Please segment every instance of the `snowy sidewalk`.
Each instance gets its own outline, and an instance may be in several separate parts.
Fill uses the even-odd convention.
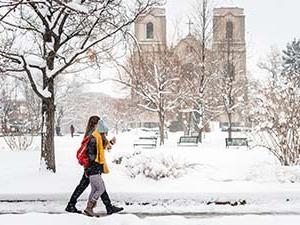
[[[228,216],[206,217],[200,217],[186,218],[182,216],[175,216],[153,217],[140,218],[134,215],[114,215],[101,218],[90,218],[82,215],[64,214],[57,215],[33,213],[20,215],[0,215],[0,224],[7,225],[41,225],[39,224],[48,225],[64,225],[68,224],[77,225],[108,225],[163,225],[161,224],[168,225],[287,225],[298,225],[300,220],[300,216],[276,215],[270,216],[246,215],[248,216]]]
[[[112,193],[111,197],[114,203],[125,207],[125,212],[138,214],[140,213],[149,214],[212,214],[272,214],[300,214],[300,192],[289,193],[285,192],[261,193],[211,193],[206,193]],[[27,213],[31,212],[52,213],[64,213],[64,209],[71,193],[66,194],[54,195],[35,195],[23,195],[0,196],[0,213]],[[78,208],[84,209],[86,202],[85,197],[78,202]],[[98,210],[104,212],[103,205],[99,202]]]

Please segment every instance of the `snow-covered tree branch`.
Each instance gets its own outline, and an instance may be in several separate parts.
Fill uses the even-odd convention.
[[[7,1],[0,4],[0,21],[1,39],[2,43],[0,47],[0,66],[1,72],[16,76],[21,76],[25,75],[29,81],[33,90],[42,101],[42,129],[41,160],[48,170],[55,172],[54,137],[55,98],[54,95],[55,89],[54,82],[58,77],[83,67],[88,63],[97,64],[97,61],[91,62],[90,52],[96,52],[98,57],[94,57],[100,60],[101,56],[106,53],[101,50],[111,48],[123,38],[122,33],[128,29],[128,26],[134,22],[138,15],[142,13],[150,7],[160,4],[161,0],[133,0],[129,1],[119,0],[86,0],[80,1],[76,0],[70,1],[63,0],[17,1]]]
[[[299,76],[300,72],[297,59],[300,54],[299,42],[293,41],[282,54],[282,64],[276,64],[270,72],[272,77],[263,85],[257,85],[253,88],[251,117],[256,126],[258,137],[258,145],[266,147],[268,149],[277,157],[281,164],[287,166],[299,164],[300,148],[300,105]],[[269,64],[274,65],[274,61],[273,58],[269,58]]]
[[[164,144],[164,132],[167,113],[171,112],[180,106],[184,95],[183,90],[181,87],[181,67],[176,57],[173,53],[166,51],[161,51],[159,52],[147,53],[139,54],[136,52],[130,57],[127,65],[121,65],[124,74],[119,81],[120,82],[131,88],[133,99],[137,100],[139,107],[147,111],[152,112],[157,114],[160,127],[160,145]]]

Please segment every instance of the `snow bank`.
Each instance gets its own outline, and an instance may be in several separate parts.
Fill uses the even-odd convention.
[[[131,178],[135,178],[140,175],[150,179],[159,180],[165,178],[171,178],[175,179],[183,176],[188,173],[188,169],[194,168],[196,165],[191,164],[187,161],[177,152],[172,151],[168,151],[160,149],[155,151],[141,151],[135,152],[131,154],[124,154],[113,159],[113,163],[121,166],[122,167],[117,169],[121,169],[126,170],[126,172]]]

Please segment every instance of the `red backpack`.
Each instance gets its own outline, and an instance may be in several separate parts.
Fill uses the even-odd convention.
[[[80,147],[77,151],[77,152],[76,156],[80,165],[84,166],[84,168],[87,168],[89,165],[88,158],[86,153],[87,149],[87,145],[90,140],[90,137],[89,136],[85,136],[83,140]]]

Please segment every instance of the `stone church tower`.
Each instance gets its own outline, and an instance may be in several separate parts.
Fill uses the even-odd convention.
[[[228,66],[233,66],[233,68],[236,78],[237,79],[246,77],[246,52],[245,29],[245,20],[244,9],[240,8],[229,8],[215,8],[213,14],[213,50],[222,62],[232,64]]]
[[[166,12],[164,8],[153,8],[140,15],[137,19],[134,24],[134,31],[136,42],[134,46],[133,53],[134,59],[138,61],[140,56],[138,51],[140,50],[143,57],[149,57],[152,59],[153,56],[157,56],[160,52],[164,52],[166,50],[167,46],[166,16]],[[141,127],[145,127],[150,128],[158,126],[157,114],[149,111],[138,111],[130,125],[132,128]],[[136,106],[136,95],[133,91],[131,94],[132,101]]]
[[[139,16],[135,23],[135,35],[142,51],[147,52],[156,52],[164,50],[166,47],[166,34],[167,36],[166,27],[166,13],[164,8],[154,8]]]
[[[230,97],[229,104],[232,107],[242,101],[247,101],[247,90],[246,86],[247,82],[246,71],[246,52],[245,29],[245,20],[244,9],[235,7],[227,7],[225,8],[215,8],[213,12],[213,52],[219,63],[220,71],[230,78],[233,84],[233,89],[240,90],[234,96]],[[233,126],[240,126],[240,123],[245,121],[242,117],[240,109],[232,113],[231,121],[233,122]],[[228,116],[222,115],[219,121],[227,126],[227,122],[229,121]]]

